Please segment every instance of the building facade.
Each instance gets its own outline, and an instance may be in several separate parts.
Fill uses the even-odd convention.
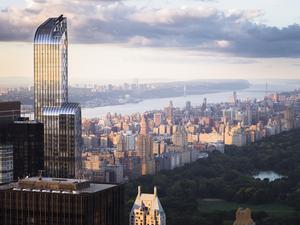
[[[44,137],[44,149],[45,171],[47,176],[71,178],[80,177],[81,169],[81,110],[78,104],[74,103],[66,103],[59,107],[46,107],[43,109],[44,125],[45,129],[44,130],[45,139]]]
[[[11,145],[0,145],[0,184],[4,183],[8,183],[12,181],[13,179],[13,146]]]
[[[37,176],[40,170],[44,170],[44,131],[43,124],[39,122],[33,121],[25,120],[23,121],[16,121],[12,124],[10,126],[9,138],[13,146],[14,176],[14,180],[15,180],[29,176]]]
[[[0,144],[9,144],[8,133],[9,132],[7,132],[10,125],[11,124],[15,121],[19,119],[21,114],[21,103],[17,101],[13,101],[15,102],[0,102]]]
[[[44,139],[45,175],[52,177],[60,177],[73,178],[80,174],[81,150],[81,109],[77,103],[68,103],[68,46],[67,23],[67,19],[61,15],[59,18],[50,18],[38,27],[34,40],[34,88],[35,116],[36,120],[44,123]]]
[[[135,201],[131,211],[129,221],[129,225],[166,225],[166,216],[161,204],[157,195],[157,190],[155,186],[154,189],[154,194],[142,194],[141,192],[141,188],[139,185],[138,190],[138,194]]]
[[[60,107],[64,103],[68,102],[68,46],[67,23],[67,19],[62,16],[55,18],[50,18],[38,27],[34,39],[34,91],[35,113],[35,118],[39,121],[43,121],[42,112],[44,106],[56,107]]]
[[[18,183],[13,183],[0,186],[0,197],[1,201],[0,208],[0,225],[30,224],[41,225],[63,224],[92,225],[123,225],[124,191],[123,186],[91,183],[85,180],[46,178],[37,177],[20,180]]]

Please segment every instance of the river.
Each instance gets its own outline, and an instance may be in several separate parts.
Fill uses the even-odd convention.
[[[172,100],[175,107],[184,107],[187,100],[192,102],[192,106],[201,105],[204,99],[207,98],[208,103],[218,103],[231,101],[233,92],[218,92],[220,93],[215,93],[196,95],[191,95],[179,97],[149,99],[133,104],[135,103],[121,105],[107,106],[103,107],[87,108],[82,108],[82,118],[92,118],[101,117],[105,116],[108,112],[112,113],[116,113],[124,115],[129,115],[137,112],[142,113],[146,111],[163,109],[165,107],[169,104],[170,100]],[[265,81],[250,81],[251,87],[243,90],[237,91],[237,95],[238,99],[244,100],[251,99],[263,99],[266,92],[266,88]],[[268,87],[267,89],[268,93],[280,92],[285,91],[291,91],[297,88],[300,88],[300,80],[275,80],[273,81],[268,81]]]

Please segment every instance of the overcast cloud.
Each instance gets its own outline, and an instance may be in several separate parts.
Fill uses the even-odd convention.
[[[122,1],[98,0],[73,1],[68,0],[29,0],[26,8],[21,9],[13,7],[5,8],[0,11],[0,41],[32,41],[36,27],[47,18],[63,14],[68,17],[70,43],[119,43],[137,46],[170,47],[201,51],[216,52],[245,57],[300,57],[300,25],[294,24],[280,29],[275,27],[254,23],[262,14],[259,10],[243,11],[222,11],[216,8],[200,6],[196,7],[156,8],[139,8],[128,5]]]

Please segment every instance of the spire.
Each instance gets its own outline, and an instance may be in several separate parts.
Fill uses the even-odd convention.
[[[142,197],[141,196],[141,186],[138,186],[138,198]]]
[[[157,196],[157,188],[158,187],[154,186],[154,198],[158,197]]]

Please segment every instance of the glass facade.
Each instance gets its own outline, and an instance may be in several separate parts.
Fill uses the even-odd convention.
[[[45,127],[44,132],[45,137],[44,142],[44,149],[45,171],[47,176],[55,177],[59,177],[72,178],[80,176],[81,166],[81,109],[77,103],[66,103],[61,107],[44,107],[42,116],[43,115],[45,123],[44,126]]]
[[[57,18],[50,18],[38,27],[34,40],[34,85],[35,107],[35,118],[44,124],[44,158],[45,175],[53,177],[60,177],[71,178],[78,177],[76,173],[80,173],[81,157],[81,109],[77,103],[68,103],[68,50],[67,19],[61,16]]]
[[[17,101],[13,102],[0,102],[0,144],[10,144],[8,138],[8,132],[7,132],[9,125],[13,123],[13,121],[17,120],[20,118],[21,112],[21,103]]]
[[[44,152],[43,150],[44,146],[43,142],[44,142],[43,136],[44,131],[43,124],[35,121],[24,121],[16,121],[10,125],[9,132],[9,138],[13,146],[14,175],[14,180],[15,180],[29,176],[36,176],[39,174],[39,170],[44,170]]]
[[[11,145],[0,145],[0,184],[5,183],[11,182],[13,179],[13,146]]]
[[[60,106],[68,101],[68,49],[67,26],[67,19],[61,16],[57,18],[50,18],[37,28],[34,40],[34,90],[35,112],[35,118],[39,121],[43,121],[42,112],[43,107],[48,106]]]

